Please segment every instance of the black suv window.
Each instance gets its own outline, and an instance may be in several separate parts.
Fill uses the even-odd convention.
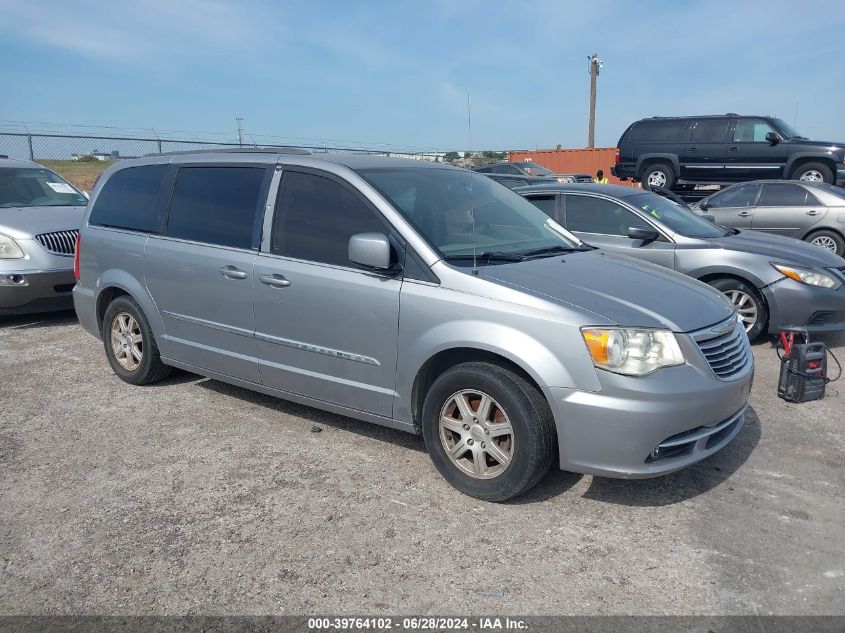
[[[571,231],[620,236],[627,237],[629,228],[633,227],[647,229],[652,228],[643,220],[627,209],[609,200],[586,196],[566,194],[566,228]]]
[[[179,170],[171,200],[166,233],[173,237],[211,244],[247,249],[258,249],[260,211],[263,205],[262,185],[269,170],[261,167],[229,166],[184,167]]]
[[[650,120],[637,122],[633,127],[628,136],[629,141],[669,142],[679,140],[686,123],[684,120],[668,120],[664,121]]]
[[[781,206],[788,207],[811,205],[819,205],[818,200],[803,187],[797,184],[783,183],[765,183],[763,187],[758,206],[765,207],[777,207]]]
[[[159,232],[161,223],[157,207],[158,196],[167,165],[161,164],[126,168],[115,173],[106,181],[96,200],[89,218],[89,224],[147,232]]]
[[[553,219],[557,219],[555,216],[556,196],[552,195],[543,195],[541,196],[531,196],[527,198],[530,202],[540,209],[547,215]]]
[[[348,243],[351,236],[360,233],[373,232],[386,233],[385,226],[367,206],[351,191],[334,180],[313,174],[286,170],[282,179],[280,194],[277,201],[272,232],[271,253],[316,262],[346,266],[351,264],[348,258]]]
[[[759,119],[752,119],[738,119],[736,123],[732,138],[733,142],[766,142],[766,134],[776,131],[766,121]]]
[[[728,119],[699,119],[696,123],[691,136],[691,142],[724,142],[728,125]]]
[[[708,199],[708,206],[712,208],[732,208],[753,206],[759,190],[759,184],[748,183],[742,185],[730,188],[722,192],[715,194]]]

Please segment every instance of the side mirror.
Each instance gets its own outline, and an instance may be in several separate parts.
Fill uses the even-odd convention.
[[[90,200],[90,192],[86,190],[84,190],[80,193],[82,193],[86,199]]]
[[[700,216],[701,218],[707,221],[715,224],[716,222],[716,217],[712,215],[707,214]]]
[[[360,233],[350,237],[348,245],[348,256],[349,260],[364,267],[379,270],[386,270],[391,268],[392,262],[392,249],[387,237],[380,233]]]
[[[774,132],[768,132],[765,137],[765,140],[771,144],[774,145],[780,142],[780,137]]]
[[[709,202],[706,200],[702,200],[698,206],[698,208],[705,211],[710,208]]]
[[[628,232],[628,238],[633,239],[647,241],[653,241],[659,239],[659,234],[656,230],[634,227],[629,227]]]

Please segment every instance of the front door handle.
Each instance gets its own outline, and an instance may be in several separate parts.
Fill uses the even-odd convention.
[[[807,212],[807,215],[811,216],[815,216],[820,214],[821,212],[817,210],[811,210]]]
[[[698,151],[698,147],[690,147],[689,151],[692,152],[696,152]]]
[[[278,274],[266,274],[259,276],[259,280],[263,283],[272,287],[287,287],[291,285],[290,281],[282,275]]]
[[[245,271],[241,270],[231,265],[227,265],[219,269],[220,273],[225,277],[229,279],[236,279],[241,280],[245,279],[250,275]]]
[[[733,147],[729,147],[729,151],[735,152],[739,150],[740,149],[736,146],[731,146]]]
[[[749,217],[753,214],[752,213],[747,211],[743,211],[738,214],[739,217]]]

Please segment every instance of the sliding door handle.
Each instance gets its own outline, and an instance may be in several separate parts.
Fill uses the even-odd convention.
[[[749,217],[753,214],[752,213],[747,211],[743,211],[738,214],[739,217]]]
[[[240,280],[247,279],[250,273],[239,269],[231,265],[227,265],[219,269],[220,273],[225,277],[229,279],[235,279]]]

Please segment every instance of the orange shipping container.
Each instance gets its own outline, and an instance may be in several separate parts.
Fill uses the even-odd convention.
[[[613,176],[610,172],[611,168],[615,163],[617,152],[617,148],[583,148],[575,149],[514,150],[509,152],[509,161],[530,161],[540,164],[556,173],[578,173],[588,174],[594,177],[600,168],[611,183],[632,185],[631,181],[623,182]]]

